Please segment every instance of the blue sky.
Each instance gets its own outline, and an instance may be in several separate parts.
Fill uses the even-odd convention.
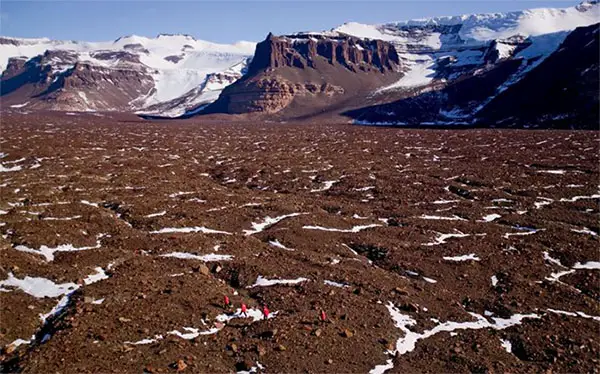
[[[134,34],[148,36],[155,36],[160,33],[186,33],[201,39],[225,43],[241,40],[261,41],[270,30],[277,35],[299,31],[318,31],[331,28],[348,21],[367,23],[379,23],[434,16],[470,13],[497,12],[542,7],[566,7],[576,5],[580,1],[489,1],[485,0],[469,1],[330,1],[138,1],[46,1],[0,0],[0,35],[19,37],[47,37],[55,39],[64,39],[94,41],[114,40],[120,36]]]

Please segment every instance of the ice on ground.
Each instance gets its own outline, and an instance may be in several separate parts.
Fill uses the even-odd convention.
[[[434,239],[434,242],[426,243],[422,245],[431,246],[445,244],[447,239],[456,238],[462,238],[470,236],[470,234],[466,234],[456,230],[458,232],[454,233],[445,234],[437,232],[438,236]]]
[[[508,340],[500,339],[501,345],[508,353],[512,353],[512,345],[510,341]]]
[[[516,314],[507,319],[492,317],[493,323],[488,321],[485,317],[475,313],[468,313],[477,320],[476,321],[456,322],[451,321],[440,323],[430,330],[426,330],[421,333],[416,333],[410,330],[408,327],[416,325],[416,321],[410,316],[401,313],[399,309],[395,307],[393,303],[389,302],[386,306],[396,326],[404,333],[403,337],[398,339],[396,343],[395,350],[389,353],[394,356],[402,355],[414,350],[418,341],[428,338],[440,332],[448,332],[452,333],[456,330],[462,330],[490,328],[497,330],[501,330],[521,323],[523,319],[536,319],[541,317],[536,314]],[[385,365],[380,365],[376,367],[377,373],[381,373],[394,367],[389,362]]]
[[[494,288],[498,283],[497,275],[496,277],[495,275],[491,277],[491,283]]]
[[[18,171],[22,169],[22,166],[18,165],[11,167],[5,167],[4,165],[0,164],[0,172],[9,172]]]
[[[339,183],[339,180],[334,180],[330,181],[325,181],[321,182],[325,185],[321,188],[317,189],[313,189],[309,192],[313,193],[316,192],[320,192],[325,191],[330,189],[334,184]]]
[[[10,272],[7,279],[0,282],[0,291],[10,291],[10,289],[3,288],[4,286],[15,287],[32,296],[38,298],[50,297],[52,298],[67,294],[78,288],[78,285],[74,283],[69,283],[57,284],[50,280],[45,278],[33,277],[26,276],[25,278],[21,279],[15,277],[12,272]]]
[[[275,240],[267,242],[272,246],[282,249],[290,251],[295,251],[295,249],[286,247],[286,246],[281,243],[277,240]]]
[[[254,222],[250,225],[252,225],[252,230],[244,230],[244,234],[247,236],[260,232],[276,224],[285,219],[301,215],[304,213],[293,213],[289,214],[280,216],[272,218],[268,216],[261,222]]]
[[[356,233],[366,229],[377,227],[381,227],[383,225],[377,224],[371,224],[369,225],[363,225],[355,226],[350,229],[346,229],[330,228],[318,226],[303,226],[303,229],[312,230],[317,230],[333,232],[352,233]]]
[[[560,282],[560,278],[563,276],[573,273],[577,270],[569,270],[558,272],[554,272],[549,275],[551,276],[544,278],[547,280],[551,282]]]
[[[563,202],[575,202],[579,200],[586,199],[600,199],[600,194],[594,194],[590,196],[575,196],[571,198],[561,198],[560,201]]]
[[[84,280],[85,285],[89,285],[105,279],[108,279],[109,277],[106,273],[102,267],[97,267],[94,269],[97,273],[87,276]]]
[[[539,209],[543,207],[544,206],[549,205],[555,200],[551,199],[542,197],[538,197],[539,200],[544,200],[542,201],[538,201],[534,202],[534,205],[536,209]]]
[[[582,228],[584,229],[571,229],[572,233],[573,232],[584,234],[588,234],[594,236],[598,236],[598,234],[594,231],[586,227]]]
[[[200,329],[189,327],[183,327],[183,330],[188,331],[185,333],[183,333],[177,330],[169,331],[168,334],[170,334],[178,336],[183,339],[190,340],[195,338],[201,335],[209,335],[216,334],[221,329],[214,327],[205,331],[201,331]]]
[[[171,252],[171,253],[160,255],[160,257],[169,257],[181,259],[185,259],[198,260],[206,262],[221,261],[228,261],[234,258],[232,255],[218,254],[214,253],[203,255],[197,255],[189,253],[181,252]]]
[[[501,215],[497,214],[491,214],[484,216],[480,222],[491,222],[497,219],[501,218]]]
[[[99,204],[98,203],[94,203],[86,200],[81,200],[80,203],[86,205],[98,208],[99,206]]]
[[[456,256],[450,257],[446,256],[442,258],[445,260],[450,261],[454,261],[458,262],[463,261],[480,261],[480,258],[477,257],[476,254],[467,254],[469,255]]]
[[[592,316],[580,311],[574,312],[563,311],[559,310],[551,309],[549,307],[548,311],[557,314],[567,315],[570,316],[586,318],[595,320],[596,321],[600,321],[600,317],[598,316]]]
[[[538,173],[542,173],[553,174],[562,175],[566,173],[565,170],[539,170]]]
[[[600,270],[600,262],[592,261],[588,261],[588,262],[581,264],[580,262],[576,263],[573,267],[573,269],[583,269],[596,270]]]
[[[437,200],[432,202],[432,204],[440,205],[444,204],[448,204],[453,203],[460,202],[460,200],[447,200],[441,199],[443,200]]]
[[[340,283],[328,280],[324,280],[324,284],[327,285],[341,288],[345,288],[349,287],[349,285],[342,283]]]
[[[24,344],[29,344],[36,339],[34,334],[29,340],[20,339],[17,339],[9,344],[9,346],[17,347]]]
[[[43,220],[47,220],[64,221],[78,219],[82,217],[81,215],[75,215],[77,216],[63,217],[45,217],[41,219]]]
[[[234,313],[230,314],[224,314],[218,315],[215,319],[219,322],[225,323],[233,319],[243,319],[252,318],[252,322],[256,322],[264,319],[264,315],[260,309],[254,308],[248,308],[245,316],[242,312],[240,307]],[[279,312],[275,311],[270,313],[267,319],[271,319],[275,317]]]
[[[200,227],[196,226],[194,227],[168,228],[163,228],[159,230],[151,231],[150,230],[150,234],[154,234],[177,233],[195,233],[199,232],[205,234],[216,234],[233,235],[229,232],[211,229],[203,226]]]
[[[545,229],[524,229],[527,231],[515,233],[507,233],[503,235],[503,238],[508,239],[511,237],[509,236],[525,236],[534,234],[540,231],[545,231]]]
[[[429,283],[433,284],[437,283],[437,280],[430,278],[426,277],[422,277],[424,278],[422,279]]]
[[[151,218],[165,215],[166,213],[166,211],[161,211],[161,212],[149,214],[144,217],[148,218]]]
[[[42,322],[45,323],[48,319],[58,315],[61,313],[68,304],[71,296],[74,291],[70,291],[70,292],[64,295],[59,301],[55,307],[49,312],[44,314],[40,314],[39,316]]]
[[[54,260],[54,253],[59,252],[67,252],[80,251],[100,248],[101,244],[100,239],[106,234],[100,234],[96,236],[97,241],[95,246],[75,247],[71,244],[63,244],[53,248],[42,245],[38,250],[30,248],[24,245],[18,245],[13,248],[23,252],[31,253],[43,256],[48,263]]]
[[[163,336],[161,335],[157,335],[153,338],[147,338],[137,341],[133,342],[129,341],[124,342],[124,344],[137,345],[143,345],[150,344],[163,339]]]
[[[464,218],[454,215],[450,217],[444,216],[428,215],[424,214],[419,217],[419,218],[429,220],[441,220],[460,221],[467,221]]]
[[[292,285],[307,281],[310,281],[306,278],[300,277],[300,278],[288,280],[282,279],[274,279],[270,280],[259,275],[256,281],[253,285],[247,287],[247,288],[271,286],[280,284],[283,285]]]
[[[359,188],[355,188],[352,190],[362,192],[368,191],[372,189],[374,189],[377,187],[373,186],[366,186],[368,187]]]
[[[375,366],[375,368],[371,369],[369,372],[369,374],[382,374],[386,371],[391,369],[394,367],[393,360],[394,359],[388,359],[385,364]]]
[[[173,193],[169,195],[170,198],[174,198],[180,196],[188,195],[196,193],[193,191],[189,191],[191,192],[179,192]]]
[[[551,263],[558,265],[562,267],[565,267],[559,260],[551,257],[547,251],[544,251],[543,254],[543,259]]]

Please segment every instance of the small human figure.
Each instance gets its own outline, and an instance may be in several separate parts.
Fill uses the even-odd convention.
[[[241,306],[241,314],[245,317],[247,317],[247,307],[245,303],[242,303]]]
[[[263,312],[264,319],[268,319],[270,312],[267,306],[265,304],[263,307],[262,313]]]
[[[224,295],[224,307],[226,308],[230,307],[230,301],[227,295]]]

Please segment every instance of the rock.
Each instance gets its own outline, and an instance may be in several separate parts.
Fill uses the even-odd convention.
[[[261,338],[270,339],[274,337],[277,334],[278,330],[276,329],[272,329],[274,330],[268,330],[261,333],[260,336]]]
[[[240,361],[236,363],[236,369],[238,372],[241,371],[250,371],[254,365],[255,364],[251,361],[246,359],[247,360]]]
[[[341,336],[348,338],[353,336],[354,334],[351,330],[347,329],[345,329],[341,332]]]
[[[238,348],[236,344],[234,343],[233,343],[229,345],[228,348],[230,350],[237,353],[238,352]]]
[[[84,303],[88,303],[88,304],[93,302],[94,300],[94,298],[89,296],[85,296],[84,299]]]
[[[204,275],[208,275],[210,272],[209,268],[205,265],[203,264],[199,266],[199,272]]]
[[[395,289],[394,287],[394,292],[400,295],[407,295],[409,294],[407,290],[403,288],[397,287]]]
[[[122,324],[123,323],[131,322],[131,319],[130,319],[123,317],[119,317],[118,321],[119,320]]]
[[[333,360],[331,359],[329,359],[325,362],[328,364],[333,364]]]
[[[317,329],[313,331],[313,335],[317,336],[317,337],[321,336],[322,332],[322,330],[321,329]]]
[[[413,303],[404,303],[406,304],[402,304],[399,308],[401,310],[411,312],[416,312],[418,311],[418,307]]]
[[[279,344],[276,348],[277,351],[285,351],[288,349],[285,346],[280,344],[280,346]]]
[[[177,361],[176,366],[177,372],[179,372],[184,371],[187,367],[188,365],[181,359]]]
[[[9,344],[5,349],[5,353],[10,354],[14,352],[16,348],[16,346],[12,344]]]
[[[143,370],[145,374],[146,373],[155,373],[155,369],[151,366],[145,366]]]
[[[257,352],[260,357],[265,356],[267,352],[265,348],[261,346],[257,346],[256,349]]]

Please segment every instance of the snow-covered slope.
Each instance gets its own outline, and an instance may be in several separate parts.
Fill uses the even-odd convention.
[[[149,106],[137,112],[139,114],[151,116],[172,117],[178,117],[184,115],[189,115],[197,112],[207,105],[215,101],[223,89],[237,80],[245,74],[251,58],[248,58],[223,71],[211,73],[207,74],[202,82],[184,94],[174,99],[157,103]]]
[[[155,38],[136,36],[123,37],[111,42],[93,42],[57,41],[44,38],[40,39],[27,39],[0,37],[0,69],[5,70],[11,57],[21,57],[32,58],[48,51],[69,51],[69,56],[75,56],[68,61],[58,58],[45,62],[52,65],[51,70],[55,72],[65,71],[78,62],[106,68],[122,67],[124,55],[129,56],[130,67],[143,70],[153,78],[155,87],[132,102],[138,109],[175,99],[204,84],[211,74],[222,72],[245,61],[254,52],[255,42],[240,42],[230,45],[213,43],[196,39],[187,35],[166,35],[162,34]]]
[[[443,17],[395,22],[378,25],[368,25],[356,23],[346,23],[332,30],[338,32],[360,37],[386,40],[392,42],[398,50],[406,68],[406,76],[400,81],[379,91],[408,88],[430,84],[435,80],[451,80],[457,78],[471,67],[479,67],[487,63],[486,55],[491,47],[497,50],[496,60],[510,58],[522,58],[526,61],[535,59],[537,65],[547,56],[554,52],[570,31],[578,27],[591,25],[600,21],[600,7],[597,1],[586,1],[577,6],[563,9],[543,8],[511,12]],[[526,45],[520,44],[515,40],[526,41]]]

